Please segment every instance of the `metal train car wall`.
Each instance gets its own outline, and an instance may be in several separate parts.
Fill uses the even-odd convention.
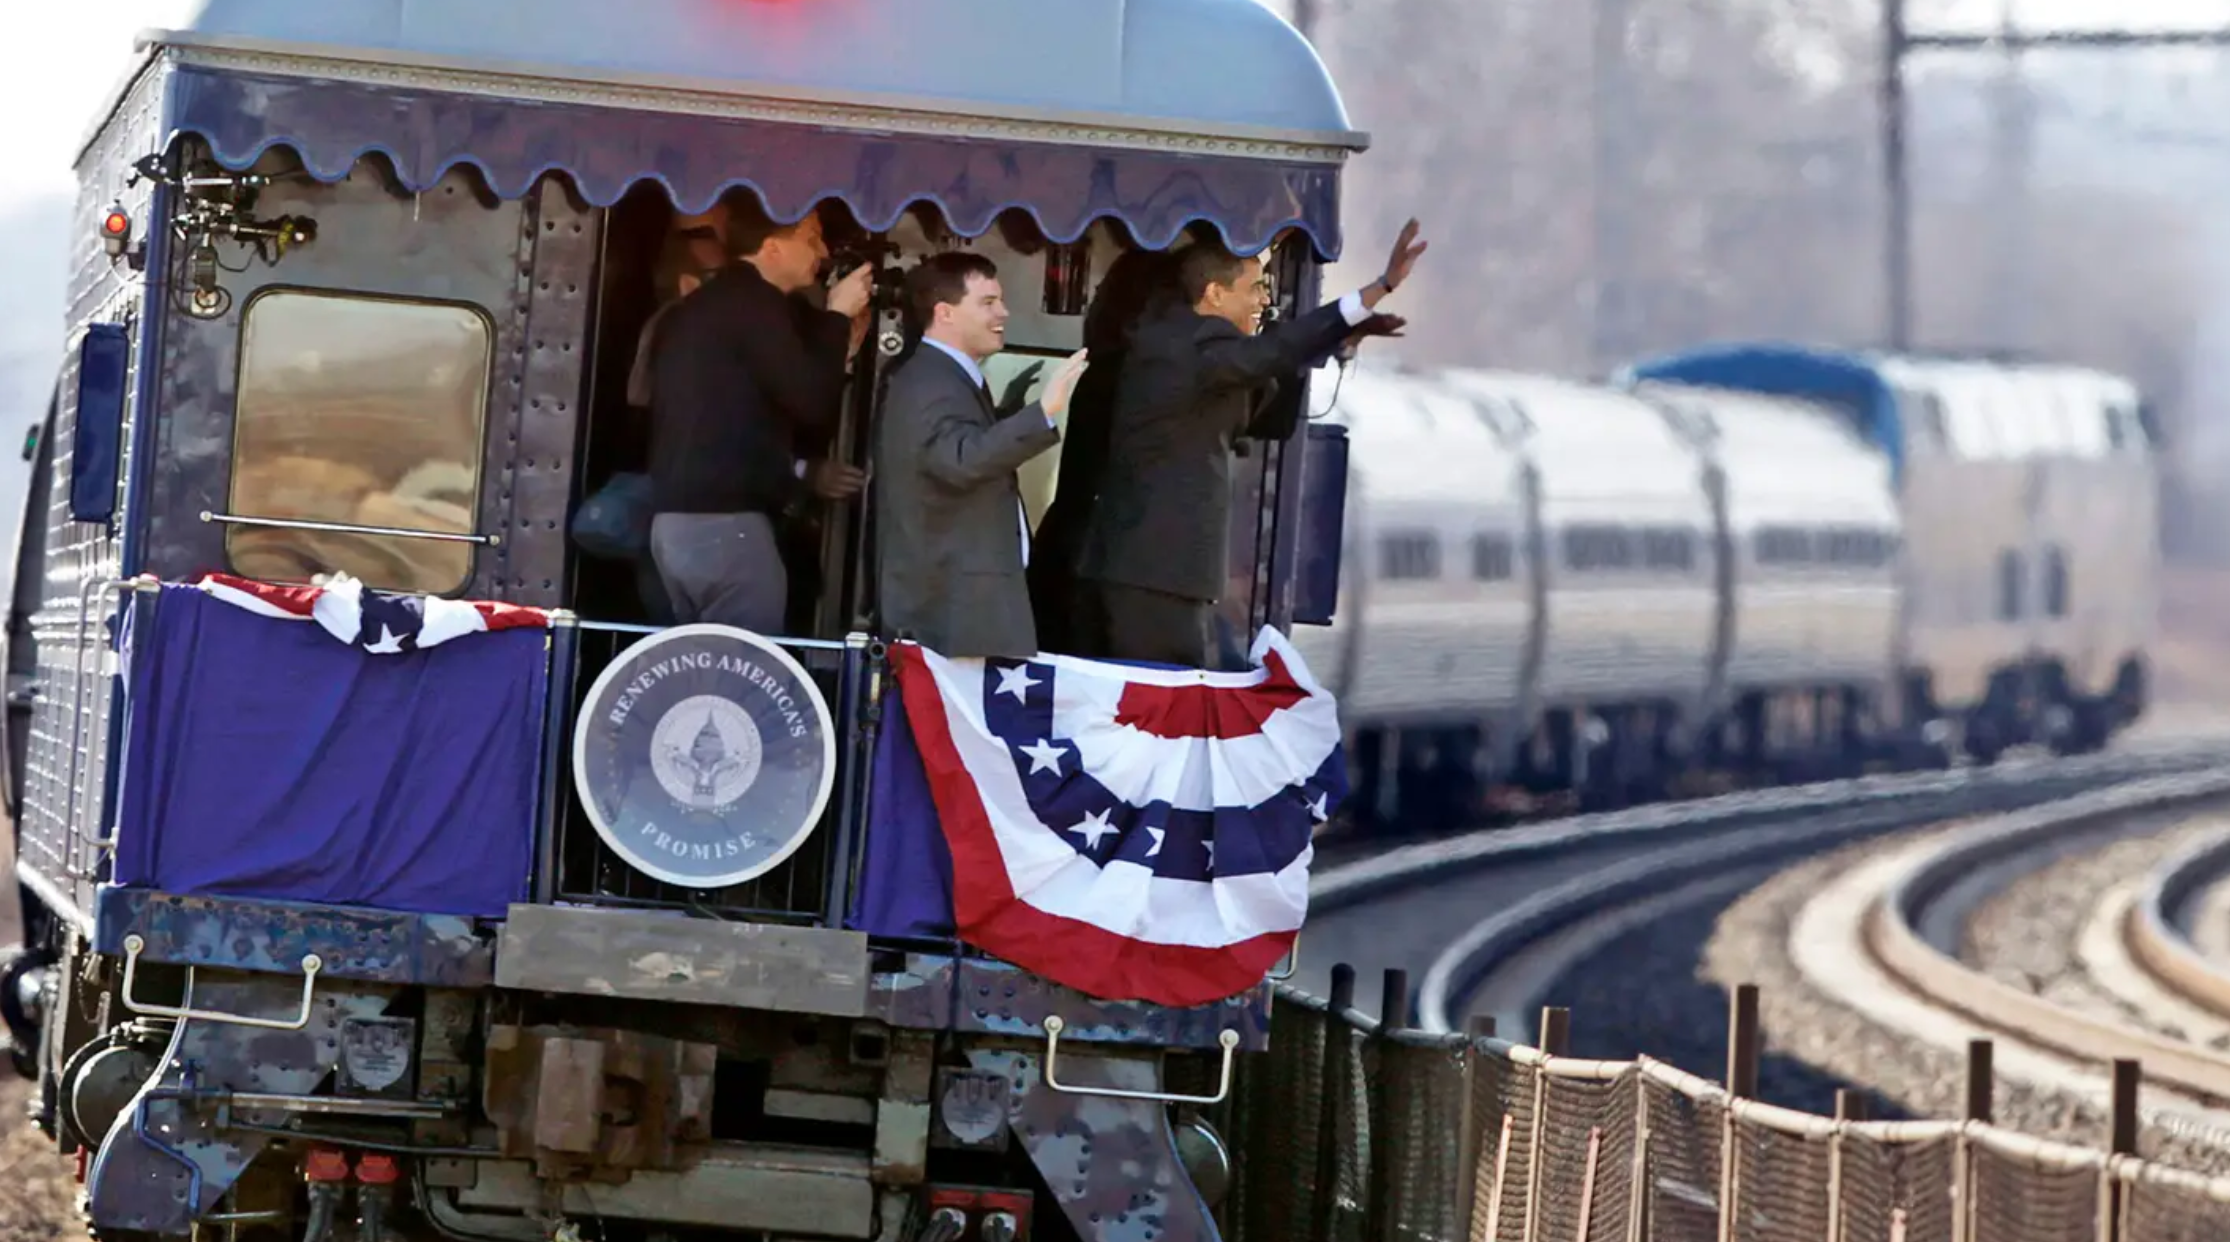
[[[1331,626],[1297,632],[1308,659],[1340,696],[1356,766],[1358,815],[1413,824],[1470,820],[1492,787],[1576,791],[1595,804],[1652,798],[1703,772],[1774,782],[1968,758],[1987,764],[2016,743],[2092,750],[2143,711],[2157,589],[2156,477],[2151,419],[2130,382],[2084,368],[1966,358],[1894,356],[1744,344],[1638,362],[1605,386],[1471,370],[1417,372],[1366,361],[1345,377],[1319,376],[1320,416],[1347,429],[1351,469],[1339,605]]]
[[[1068,987],[927,922],[876,915],[867,892],[896,802],[870,773],[894,745],[885,651],[864,632],[867,534],[837,512],[813,530],[824,579],[783,638],[640,624],[628,571],[583,557],[566,528],[580,498],[641,465],[641,431],[625,391],[668,221],[741,194],[781,222],[820,212],[836,246],[885,266],[962,245],[996,258],[1013,315],[990,381],[1003,392],[1077,347],[1092,281],[1124,249],[1168,249],[1204,233],[1263,260],[1288,315],[1317,299],[1320,266],[1338,257],[1340,166],[1365,144],[1307,41],[1254,0],[875,0],[840,4],[569,0],[461,5],[206,0],[185,28],[155,33],[83,150],[67,312],[72,341],[35,467],[8,631],[7,780],[26,924],[0,993],[19,1066],[38,1080],[35,1121],[81,1164],[90,1226],[103,1239],[186,1236],[197,1224],[264,1236],[513,1239],[691,1229],[764,1239],[1207,1240],[1223,1144],[1176,1101],[1217,1099],[1235,1058],[1267,1046],[1274,952],[1208,1003]],[[1303,490],[1337,486],[1298,435],[1263,440],[1235,471],[1233,628],[1289,627],[1306,584]],[[863,462],[874,377],[904,348],[893,305],[883,301],[827,452]],[[1305,869],[1309,807],[1341,792],[1293,781],[1289,868]],[[889,865],[918,899],[939,897],[932,874]],[[695,743],[651,734],[687,706]],[[649,817],[660,787],[689,815]]]

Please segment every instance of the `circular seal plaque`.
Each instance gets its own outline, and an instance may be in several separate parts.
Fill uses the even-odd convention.
[[[574,781],[590,820],[609,847],[634,868],[656,879],[694,889],[716,889],[748,881],[781,864],[811,836],[831,795],[835,773],[835,731],[829,708],[803,668],[788,653],[756,634],[722,625],[692,623],[663,631],[625,650],[594,682],[577,719],[574,741]]]

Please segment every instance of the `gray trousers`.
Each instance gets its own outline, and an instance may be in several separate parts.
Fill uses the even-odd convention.
[[[787,577],[773,525],[766,514],[748,513],[723,515],[657,514],[650,530],[650,552],[678,625],[701,622],[728,625],[766,635],[781,635],[785,624]]]

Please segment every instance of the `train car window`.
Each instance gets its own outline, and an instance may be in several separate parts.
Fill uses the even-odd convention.
[[[1893,543],[1888,536],[1878,531],[1860,527],[1827,528],[1817,534],[1819,559],[1825,563],[1848,568],[1877,568],[1888,564],[1893,556]]]
[[[1679,528],[1652,528],[1641,531],[1642,557],[1644,567],[1655,570],[1686,572],[1692,571],[1694,566],[1694,542],[1690,531]]]
[[[1380,555],[1380,577],[1387,580],[1417,580],[1438,579],[1441,575],[1439,542],[1433,534],[1425,532],[1397,532],[1382,536],[1379,543]]]
[[[1479,581],[1502,581],[1510,579],[1514,573],[1514,544],[1506,534],[1476,534],[1472,541],[1473,577]]]
[[[484,427],[495,335],[488,317],[475,307],[298,290],[272,290],[251,300],[243,313],[230,508],[241,516],[338,523],[444,534],[473,534],[481,475]],[[235,525],[227,531],[227,556],[234,572],[270,581],[306,581],[315,573],[343,571],[379,589],[442,594],[463,588],[472,571],[473,545],[456,541]]]
[[[2020,556],[2017,551],[2009,549],[2001,552],[1999,560],[1998,587],[1998,610],[2000,619],[2006,621],[2017,620],[2021,614],[2022,590],[2022,568]]]
[[[2056,545],[2046,548],[2044,560],[2044,602],[2047,615],[2057,618],[2067,616],[2069,611],[2069,573],[2064,550]]]
[[[1753,555],[1759,565],[1793,565],[1809,563],[1812,559],[1811,532],[1795,527],[1768,526],[1759,528],[1753,535]]]
[[[2164,443],[2157,409],[2150,401],[2141,400],[2133,413],[2141,439],[2141,447],[2159,449]]]
[[[1601,525],[1574,525],[1566,528],[1562,536],[1565,563],[1569,569],[1582,572],[1631,569],[1636,562],[1635,550],[1628,531],[1617,526]]]
[[[1921,392],[1914,395],[1913,404],[1914,428],[1926,442],[1932,445],[1941,446],[1948,444],[1947,416],[1941,398],[1933,392]]]

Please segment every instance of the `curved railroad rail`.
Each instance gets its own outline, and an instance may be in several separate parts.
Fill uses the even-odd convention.
[[[2226,1144],[2230,1139],[2230,1056],[2148,1029],[2079,1012],[1970,968],[1923,930],[1933,906],[1978,872],[2115,819],[2230,800],[2230,772],[2203,772],[2146,780],[2085,795],[2056,806],[2008,815],[1954,832],[1907,856],[1881,889],[1863,928],[1866,946],[1878,963],[1929,1003],[2013,1039],[2087,1063],[2140,1060],[2148,1082],[2202,1107]]]
[[[1461,932],[1441,936],[1428,953],[1397,964],[1418,973],[1417,1007],[1423,1029],[1440,1032],[1463,1029],[1464,1000],[1493,972],[1545,940],[1618,907],[1651,900],[1680,885],[1709,886],[1715,877],[1779,865],[1851,842],[1934,822],[2052,804],[2103,786],[2211,770],[2230,758],[2214,744],[2176,743],[2112,754],[1889,777],[1871,777],[1776,790],[1750,791],[1668,806],[1652,806],[1412,846],[1326,872],[1312,888],[1312,943],[1330,940],[1317,921],[1353,909],[1373,925],[1381,897],[1417,898],[1420,890],[1448,885],[1463,873],[1487,869],[1516,872],[1510,885],[1482,885]],[[1542,860],[1567,858],[1572,865],[1544,866]]]
[[[2230,1018],[2230,962],[2206,952],[2197,941],[2194,930],[2203,900],[2219,886],[2230,883],[2230,831],[2186,849],[2154,870],[2129,906],[2121,930],[2131,958],[2153,978],[2179,996],[2219,1016]]]

